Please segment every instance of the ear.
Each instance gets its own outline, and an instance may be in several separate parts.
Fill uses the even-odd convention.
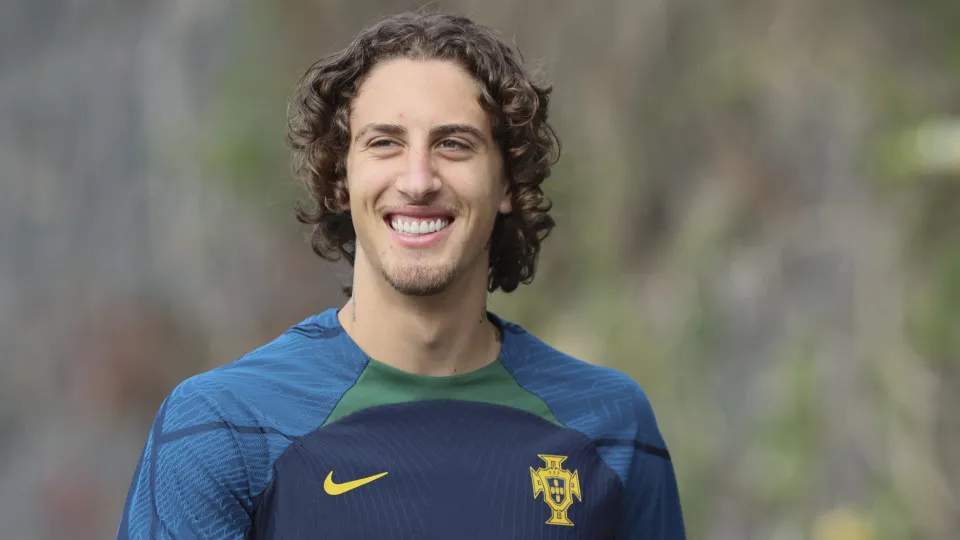
[[[498,211],[500,214],[507,215],[512,213],[513,207],[509,181],[502,174],[502,189],[500,201],[498,207]]]
[[[501,199],[498,208],[499,213],[506,215],[512,213],[512,202],[511,198],[509,194],[505,194]]]

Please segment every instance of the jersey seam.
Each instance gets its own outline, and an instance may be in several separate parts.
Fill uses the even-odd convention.
[[[348,392],[356,385],[370,364],[368,356],[364,355],[364,362],[362,368],[347,388],[342,392],[325,417],[313,429],[308,430],[299,436],[287,437],[290,442],[270,464],[271,473],[268,480],[260,491],[251,498],[251,513],[250,530],[254,529],[252,516],[256,514],[262,501],[258,501],[274,482],[276,478],[276,465],[280,458],[285,454],[304,437],[325,426],[327,421]],[[341,365],[345,365],[347,360],[342,348],[342,343],[337,343],[337,352]],[[327,326],[311,321],[310,325],[316,326],[319,330],[337,330],[337,328]],[[342,329],[338,333],[326,338],[332,340],[344,335]],[[318,336],[306,336],[312,339]]]
[[[620,474],[608,464],[606,460],[600,452],[600,447],[595,439],[583,431],[569,425],[563,421],[556,415],[548,402],[541,396],[521,383],[517,378],[514,373],[506,364],[501,361],[504,367],[518,385],[525,391],[529,393],[544,404],[552,415],[563,428],[572,430],[580,434],[588,440],[596,452],[598,458],[605,467],[612,472],[614,476],[620,484],[622,489],[626,490],[627,482],[627,478],[622,478]],[[636,453],[631,456],[631,462],[635,459]],[[642,443],[634,439],[635,443],[644,444]],[[629,470],[624,473],[629,476]]]
[[[313,431],[324,427],[339,405],[348,393],[356,386],[363,375],[370,365],[369,357],[366,357],[363,369],[362,368],[355,379],[341,394],[321,423]],[[340,358],[343,358],[342,353]],[[311,431],[306,433],[313,433]]]
[[[166,433],[161,434],[160,444],[167,444],[180,439],[219,429],[226,429],[238,434],[278,435],[291,441],[296,437],[269,426],[249,425],[239,425],[226,420],[220,420],[191,426]]]
[[[506,364],[501,361],[501,363],[519,387],[533,396],[544,404],[559,424],[564,428],[578,433],[588,440],[595,452],[602,465],[610,471],[620,484],[621,489],[626,489],[626,479],[622,478],[620,474],[609,465],[600,452],[599,447],[594,439],[588,434],[579,429],[570,426],[556,415],[550,405],[544,398],[521,383],[517,378],[514,373]]]
[[[547,409],[556,422],[565,428],[570,429],[575,429],[570,427],[558,417],[549,403],[538,394],[528,388],[520,382],[513,371],[500,358],[498,360],[516,384],[523,390],[541,402]],[[574,430],[581,433],[586,436],[587,435],[579,430]]]
[[[243,451],[236,436],[237,434],[233,429],[227,429],[228,434],[244,467],[244,471],[247,481],[247,490],[249,501],[240,500],[241,505],[250,517],[253,511],[253,500],[252,495],[253,482],[251,476],[251,469],[249,465],[248,458]],[[222,418],[226,416],[220,408],[218,403],[210,399],[209,396],[205,396],[209,407],[217,411],[218,416]],[[222,384],[218,384],[221,393],[225,393],[228,391]]]
[[[595,439],[595,443],[599,446],[633,446],[634,449],[649,455],[655,456],[668,461],[672,461],[669,451],[667,448],[657,446],[646,443],[636,438],[612,438],[606,437]]]

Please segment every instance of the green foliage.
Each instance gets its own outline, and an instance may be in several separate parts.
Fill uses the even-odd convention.
[[[803,509],[815,487],[821,439],[820,417],[823,413],[816,398],[823,392],[817,383],[817,349],[813,337],[800,340],[785,351],[783,360],[776,365],[780,373],[775,379],[782,381],[784,386],[772,405],[759,413],[754,432],[756,439],[753,446],[757,454],[744,460],[746,480],[752,492],[760,501],[782,511],[791,509],[795,512]]]
[[[933,263],[933,278],[921,293],[913,310],[908,312],[908,331],[917,350],[935,366],[945,362],[957,363],[960,356],[960,246],[954,245],[938,252]]]
[[[280,45],[281,37],[277,32],[275,10],[256,5],[244,20],[247,39],[238,41],[234,47],[234,56],[240,61],[224,65],[207,89],[208,94],[217,97],[205,110],[207,115],[202,118],[202,138],[186,149],[196,154],[206,173],[204,179],[248,201],[253,208],[259,208],[267,218],[292,221],[292,204],[303,195],[303,189],[294,181],[289,168],[289,154],[284,142],[287,99],[296,78],[295,70],[284,70],[286,53]],[[259,70],[264,66],[272,69],[266,73]]]

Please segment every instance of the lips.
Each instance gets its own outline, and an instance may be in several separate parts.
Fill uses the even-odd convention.
[[[401,234],[416,236],[429,234],[441,231],[448,227],[453,220],[444,217],[430,218],[419,218],[401,215],[394,215],[389,217],[389,224],[394,231]]]
[[[385,223],[395,232],[402,235],[419,236],[431,234],[445,230],[454,220],[453,213],[444,208],[432,206],[408,206],[388,211],[384,216]]]
[[[448,235],[451,226],[455,219],[452,213],[442,208],[430,207],[407,207],[390,211],[384,215],[384,222],[391,231],[395,241],[406,248],[423,248],[435,245]]]

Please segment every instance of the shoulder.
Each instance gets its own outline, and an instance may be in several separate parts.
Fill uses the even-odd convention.
[[[521,386],[540,397],[549,407],[560,422],[587,435],[598,444],[632,445],[638,448],[648,448],[655,452],[665,447],[651,403],[642,387],[634,380],[618,370],[590,363],[561,352],[513,323],[504,322],[505,346],[510,345],[510,349],[505,356],[510,371]]]
[[[331,323],[329,313],[325,312],[298,323],[270,342],[230,363],[193,376],[183,381],[172,390],[162,407],[164,432],[211,423],[219,423],[244,429],[256,427],[274,429],[292,437],[314,428],[318,420],[309,413],[322,414],[359,375],[363,367],[346,360],[338,342],[342,331],[340,327]]]

